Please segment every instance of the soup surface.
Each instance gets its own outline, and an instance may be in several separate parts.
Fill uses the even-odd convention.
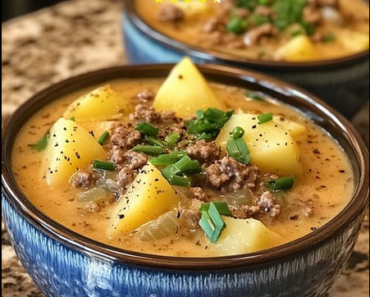
[[[346,206],[354,191],[354,179],[351,164],[341,147],[324,131],[295,110],[262,94],[258,94],[239,88],[206,82],[188,60],[184,60],[172,73],[164,84],[162,79],[117,80],[75,101],[79,97],[92,91],[94,87],[81,90],[52,102],[33,116],[20,131],[15,141],[12,158],[12,168],[20,188],[35,206],[52,219],[76,232],[95,240],[127,250],[163,255],[191,257],[207,257],[249,253],[290,242],[317,230],[328,222]],[[198,111],[196,120],[194,109],[181,108],[181,101],[195,98],[199,93],[218,102],[196,100],[194,106],[202,108],[203,112]],[[114,111],[104,108],[116,99],[120,107]],[[176,110],[176,114],[191,120],[186,121],[165,110]],[[192,79],[190,89],[187,84],[192,70]],[[229,113],[207,107],[218,107]],[[164,99],[167,91],[173,95]],[[176,107],[167,109],[173,101]]]
[[[369,45],[369,6],[364,0],[269,0],[265,1],[243,0],[224,0],[220,3],[194,1],[189,3],[164,1],[159,4],[154,1],[136,0],[137,11],[144,21],[160,32],[174,39],[190,45],[238,56],[242,58],[293,62],[334,59],[355,54],[368,49]]]

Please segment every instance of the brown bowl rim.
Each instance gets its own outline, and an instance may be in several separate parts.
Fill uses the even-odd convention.
[[[314,96],[296,87],[267,76],[253,72],[219,65],[199,65],[200,70],[207,76],[213,75],[224,78],[230,78],[236,81],[253,84],[267,91],[275,90],[286,97],[290,94],[295,99],[310,106],[310,110],[322,113],[330,118],[330,124],[346,136],[346,142],[351,145],[356,157],[359,168],[359,183],[358,188],[352,200],[342,212],[326,225],[314,232],[293,242],[268,250],[256,253],[233,256],[212,258],[194,258],[159,256],[128,251],[97,242],[68,229],[51,219],[31,204],[23,194],[14,180],[10,167],[10,153],[15,135],[19,129],[15,124],[19,121],[24,121],[17,125],[22,125],[29,117],[22,119],[29,109],[38,103],[43,106],[50,102],[43,102],[53,94],[69,88],[77,89],[82,88],[81,84],[96,81],[102,82],[109,77],[132,78],[132,73],[136,73],[146,77],[158,78],[167,75],[174,64],[123,66],[104,69],[76,76],[56,84],[40,92],[24,103],[7,122],[2,132],[2,191],[15,209],[30,223],[37,229],[51,238],[64,245],[89,257],[93,257],[107,262],[132,266],[142,268],[149,268],[175,271],[210,272],[251,268],[260,265],[266,265],[276,261],[282,261],[291,256],[304,253],[321,246],[341,231],[362,214],[368,203],[369,189],[369,156],[365,145],[358,133],[346,119],[326,104]],[[54,98],[60,98],[61,94]]]
[[[351,66],[365,60],[369,60],[369,49],[351,55],[338,58],[317,61],[295,62],[278,61],[268,60],[249,59],[226,53],[189,44],[176,40],[165,34],[157,30],[152,26],[143,20],[136,11],[135,4],[136,0],[123,0],[124,11],[126,15],[133,23],[140,32],[149,38],[158,42],[163,45],[181,53],[185,55],[200,59],[212,63],[218,63],[246,67],[250,67],[256,69],[265,69],[266,71],[274,69],[278,69],[285,72],[292,71],[297,71],[306,72],[313,71],[317,72],[323,69],[327,70],[347,65]]]

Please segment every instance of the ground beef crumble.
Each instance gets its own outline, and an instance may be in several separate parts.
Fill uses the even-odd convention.
[[[190,189],[195,199],[199,199],[198,200],[206,202],[208,197],[207,196],[207,195],[203,189],[199,187],[194,187]]]
[[[94,185],[98,178],[98,176],[94,171],[92,168],[86,168],[88,169],[81,170],[74,175],[72,179],[71,183],[74,188],[82,188],[86,189]]]
[[[175,5],[171,4],[167,4],[163,5],[158,15],[158,17],[159,21],[164,22],[171,22],[176,23],[181,21],[184,19],[185,15],[183,11]]]
[[[140,142],[142,138],[140,133],[133,128],[134,127],[120,125],[114,129],[111,138],[111,142],[113,145],[126,150],[131,149]]]
[[[199,141],[195,144],[191,146],[186,149],[187,152],[191,158],[197,160],[202,163],[212,163],[219,159],[221,155],[221,151],[214,141],[210,142],[207,142],[203,140],[204,141]]]

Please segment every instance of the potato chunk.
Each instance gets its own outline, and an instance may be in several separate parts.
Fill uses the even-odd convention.
[[[279,124],[289,131],[290,135],[295,139],[301,139],[306,137],[307,135],[307,128],[303,125],[296,122],[292,121],[289,120],[284,117],[280,116],[274,116],[274,122],[278,123]]]
[[[364,33],[354,31],[346,30],[342,30],[342,31],[337,33],[337,41],[343,46],[347,49],[354,53],[360,52],[369,49],[369,35]]]
[[[158,111],[165,111],[170,110],[175,111],[178,117],[188,118],[188,117],[193,116],[198,109],[206,109],[211,107],[226,110],[226,106],[218,99],[215,96],[205,79],[200,72],[189,58],[184,58],[172,71],[167,79],[163,84],[158,92],[154,102],[154,108]]]
[[[240,220],[228,217],[223,217],[226,224],[226,227],[218,241],[214,247],[216,253],[220,256],[238,255],[241,254],[252,253],[271,248],[277,246],[282,243],[282,237],[278,234],[268,229],[264,224],[259,221],[254,219]]]
[[[186,17],[186,18],[190,18],[196,16],[200,14],[203,14],[210,10],[210,5],[206,3],[198,2],[176,2],[178,3],[174,3],[174,5],[181,9],[184,13]]]
[[[85,95],[75,101],[69,106],[64,114],[64,118],[69,119],[75,117],[77,121],[97,121],[113,119],[121,116],[124,114],[129,114],[133,109],[133,108],[126,99],[123,98],[108,85],[97,89],[88,94]]]
[[[281,59],[287,61],[295,62],[304,61],[310,61],[314,60],[318,58],[318,53],[309,37],[305,36],[299,36],[294,38],[286,44],[281,47],[276,51],[275,58],[280,60]]]
[[[82,127],[73,121],[60,118],[50,130],[50,141],[45,152],[45,161],[44,166],[47,171],[47,184],[52,187],[59,186],[69,182],[70,177],[80,168],[83,168],[89,165],[93,159],[98,159],[105,158],[105,151],[92,135]]]
[[[128,189],[125,195],[122,195],[118,204],[112,211],[112,228],[109,230],[110,236],[114,236],[118,234],[126,234],[136,230],[136,229],[149,222],[156,219],[165,213],[171,210],[177,205],[179,198],[174,189],[162,175],[160,171],[150,163],[144,167],[141,173],[139,173],[134,181]]]
[[[281,125],[272,121],[259,125],[257,116],[249,114],[236,114],[226,124],[215,142],[225,151],[227,142],[230,138],[231,131],[236,127],[242,127],[245,131],[244,138],[249,148],[251,155],[251,163],[257,165],[261,170],[272,173],[292,175],[291,174],[301,175],[302,171],[302,167],[300,157],[301,157],[299,148],[296,142],[289,133],[289,131]]]

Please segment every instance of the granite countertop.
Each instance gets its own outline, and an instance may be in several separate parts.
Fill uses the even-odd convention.
[[[72,0],[4,24],[2,30],[2,116],[3,120],[13,112],[18,106],[36,92],[58,81],[74,75],[96,69],[125,63],[121,30],[121,9],[119,0]],[[367,217],[354,253],[339,279],[330,293],[330,297],[369,297],[369,222]],[[35,286],[20,264],[9,242],[6,230],[2,225],[2,297],[39,297],[44,296]],[[368,105],[353,122],[369,144],[369,109]]]

